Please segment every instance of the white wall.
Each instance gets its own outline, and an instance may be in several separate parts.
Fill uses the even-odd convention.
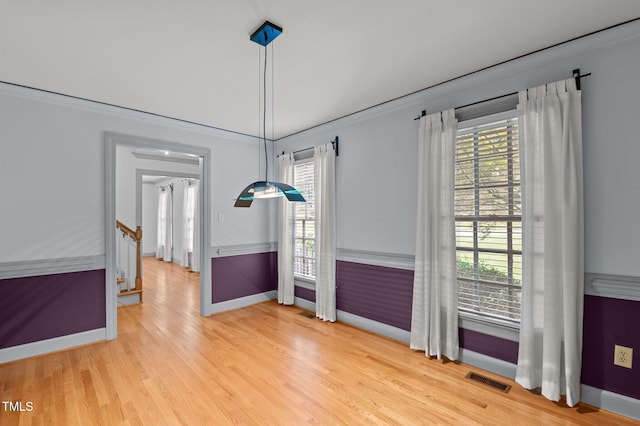
[[[291,151],[328,142],[339,135],[340,141],[340,154],[337,160],[338,248],[395,254],[414,255],[416,198],[418,122],[413,119],[424,109],[431,113],[488,99],[549,82],[571,77],[571,71],[576,68],[593,75],[582,79],[583,97],[583,136],[584,142],[586,271],[606,274],[640,276],[638,213],[640,209],[640,147],[637,122],[640,115],[640,21],[623,26],[550,49],[461,78],[424,91],[277,141],[276,151]]]
[[[144,229],[142,241],[142,251],[143,255],[148,255],[155,254],[157,246],[157,215],[158,193],[156,186],[152,183],[146,183],[142,185],[142,204],[143,208],[142,213],[142,229]]]
[[[209,148],[211,152],[211,215],[217,219],[211,222],[211,241],[213,246],[262,243],[272,241],[273,231],[267,216],[268,208],[257,206],[250,209],[233,209],[233,200],[244,187],[255,179],[257,160],[258,150],[258,143],[254,138],[121,109],[0,83],[0,191],[3,195],[0,229],[0,263],[7,262],[105,254],[104,132],[114,132]],[[225,222],[217,223],[218,212],[224,212]]]

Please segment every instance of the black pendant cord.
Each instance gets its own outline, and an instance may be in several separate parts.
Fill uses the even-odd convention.
[[[265,46],[265,60],[264,64],[263,87],[263,144],[265,152],[265,182],[269,181],[268,180],[268,160],[267,155],[266,132],[266,92],[267,94],[266,84],[267,64],[268,46]],[[265,41],[266,39],[266,32],[265,34]]]

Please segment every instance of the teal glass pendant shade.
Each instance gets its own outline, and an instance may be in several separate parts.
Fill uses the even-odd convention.
[[[246,187],[240,194],[236,200],[234,207],[250,207],[254,199],[269,198],[281,197],[283,196],[292,202],[306,202],[305,198],[302,195],[297,189],[289,185],[280,182],[264,181],[256,181]]]

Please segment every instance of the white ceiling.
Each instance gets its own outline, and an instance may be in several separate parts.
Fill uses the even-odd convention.
[[[640,17],[639,0],[439,0],[323,0],[109,0],[0,0],[0,80],[144,111],[253,135],[259,133],[259,55],[262,48],[247,38],[266,19],[283,27],[284,32],[273,44],[275,52],[275,139],[380,103],[555,44]],[[269,125],[266,136],[273,136]]]

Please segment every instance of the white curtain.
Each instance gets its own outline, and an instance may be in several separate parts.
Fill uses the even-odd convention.
[[[321,319],[332,322],[336,320],[336,205],[335,200],[336,196],[335,169],[335,153],[332,143],[314,147],[314,172],[316,220],[315,225],[316,247],[316,316]]]
[[[567,404],[573,406],[579,402],[581,364],[584,285],[583,242],[583,195],[581,117],[581,93],[576,88],[574,78],[519,92],[520,107],[522,111],[521,164],[523,219],[523,269],[522,312],[516,381],[528,389],[542,387],[542,395],[556,402],[566,392]],[[563,375],[566,379],[566,388],[562,389]]]
[[[293,235],[292,212],[292,204],[285,198],[281,196],[279,211],[278,244],[278,303],[286,305],[290,305],[294,304],[293,254]],[[279,157],[279,178],[282,183],[293,185],[293,154],[284,154]]]
[[[181,266],[185,267],[189,267],[189,258],[188,253],[192,250],[191,269],[194,272],[199,272],[199,227],[200,223],[199,216],[199,180],[184,180],[184,194],[182,210],[183,224],[182,236],[183,248],[181,256]],[[191,217],[192,226],[190,226],[189,219]],[[189,247],[189,242],[192,242],[192,247]]]
[[[167,199],[166,192],[162,188],[158,188],[159,193],[158,196],[157,223],[157,241],[156,258],[161,260],[164,256],[164,250],[166,227],[166,216],[165,218],[166,210]]]
[[[417,204],[415,270],[414,274],[410,347],[417,350],[424,350],[427,356],[436,356],[439,360],[443,355],[452,360],[458,359],[459,351],[455,235],[454,198],[455,168],[455,151],[457,124],[453,109],[443,112],[421,117],[419,129],[419,141],[418,154],[419,164]]]
[[[173,204],[172,189],[168,186],[158,189],[162,192],[160,192],[158,200],[158,222],[157,235],[158,233],[156,258],[171,262],[172,260],[172,240]]]
[[[193,237],[189,224],[188,218],[190,214],[189,206],[190,207],[189,199],[192,195],[189,190],[190,184],[188,180],[183,180],[183,192],[182,215],[182,252],[180,258],[180,265],[183,267],[188,267],[189,265],[188,257],[189,249],[188,245],[190,241]]]
[[[200,272],[200,228],[201,224],[200,205],[200,182],[196,181],[193,185],[194,188],[193,193],[194,198],[193,203],[194,203],[194,207],[193,232],[192,270],[194,272]]]

